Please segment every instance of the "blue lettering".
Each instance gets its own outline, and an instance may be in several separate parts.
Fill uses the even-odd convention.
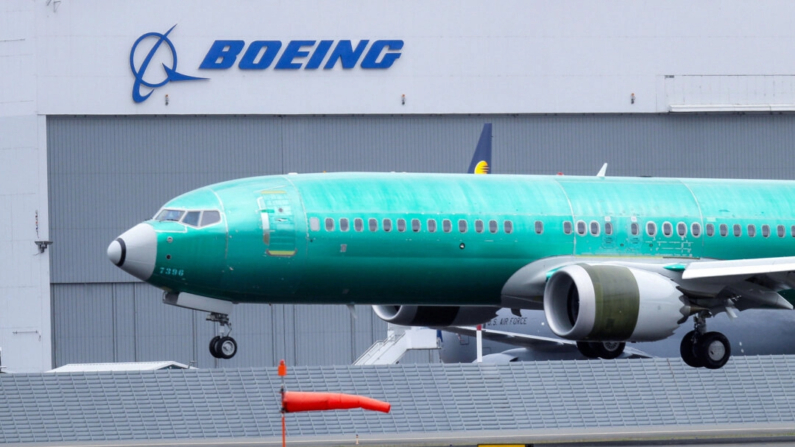
[[[393,53],[386,53],[379,63],[378,59],[385,48],[392,50],[402,50],[404,42],[401,40],[379,40],[374,42],[361,64],[362,69],[386,69],[392,66],[395,60],[401,56],[401,53],[397,52]]]
[[[341,40],[337,44],[324,68],[325,69],[332,69],[338,59],[342,62],[342,67],[345,69],[353,69],[364,51],[370,40],[361,40],[354,51],[350,40]]]
[[[239,68],[248,70],[255,69],[265,69],[269,67],[280,50],[282,43],[279,41],[254,41],[249,46],[242,58],[239,64]],[[264,47],[264,52],[258,62],[256,59]]]
[[[309,51],[299,51],[303,47],[315,45],[315,41],[290,41],[274,69],[301,69],[301,63],[293,63],[293,60],[298,57],[302,58],[309,55]]]
[[[317,69],[320,65],[328,52],[334,41],[328,40],[322,40],[318,45],[308,63],[306,64],[305,69]]]
[[[244,47],[246,42],[239,40],[216,40],[208,52],[199,68],[202,69],[229,69],[234,63],[237,56]]]

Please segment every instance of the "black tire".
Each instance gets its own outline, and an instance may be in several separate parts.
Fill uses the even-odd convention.
[[[592,344],[594,352],[598,355],[597,356],[603,359],[613,359],[617,358],[624,352],[625,346],[625,342],[593,342]]]
[[[731,349],[727,338],[722,334],[718,332],[708,332],[701,337],[696,348],[700,359],[703,363],[704,367],[710,369],[718,369],[724,366],[727,362],[731,355]]]
[[[578,341],[576,344],[579,351],[582,355],[589,359],[595,359],[599,357],[594,350],[590,342],[585,342]]]
[[[211,340],[209,344],[209,350],[211,354],[214,358],[221,358],[217,350],[216,349],[216,344],[221,338],[220,336],[216,336],[211,339]]]
[[[220,357],[224,359],[230,359],[236,355],[237,349],[237,344],[235,340],[231,337],[222,337],[216,344],[216,349]]]
[[[695,368],[699,368],[704,366],[700,358],[697,354],[695,348],[696,344],[693,343],[695,331],[690,331],[684,336],[680,345],[680,354],[684,362],[689,366]]]

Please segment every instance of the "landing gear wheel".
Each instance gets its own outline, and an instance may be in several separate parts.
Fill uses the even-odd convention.
[[[704,367],[704,365],[700,358],[696,355],[695,348],[698,344],[694,342],[698,337],[694,337],[697,331],[689,331],[684,337],[680,345],[680,354],[684,362],[689,366],[696,368]]]
[[[211,339],[211,340],[209,344],[209,350],[211,354],[214,358],[221,358],[220,354],[219,354],[217,349],[216,351],[216,344],[221,338],[220,336],[216,336]]]
[[[592,347],[593,351],[597,354],[598,357],[605,359],[614,359],[620,356],[623,352],[625,348],[625,343],[621,342],[593,342]]]
[[[709,369],[718,369],[724,366],[727,362],[731,354],[731,349],[727,338],[722,334],[718,332],[708,332],[701,337],[696,348],[700,359],[705,367]]]
[[[221,358],[226,359],[230,359],[236,355],[237,349],[237,344],[235,340],[231,337],[222,337],[216,344],[216,349]]]
[[[590,359],[594,359],[599,358],[593,348],[592,343],[579,341],[576,344],[579,351],[585,357]]]

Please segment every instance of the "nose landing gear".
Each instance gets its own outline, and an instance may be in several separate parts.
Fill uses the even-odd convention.
[[[731,354],[731,348],[727,338],[722,334],[718,332],[706,332],[706,318],[710,315],[706,312],[701,312],[695,316],[695,329],[687,333],[684,337],[680,345],[680,353],[684,362],[688,365],[695,368],[702,367],[709,369],[718,369],[724,366],[727,362]]]
[[[231,332],[232,328],[227,314],[210,313],[205,320],[219,323],[218,335],[212,338],[209,345],[209,351],[213,357],[223,359],[230,359],[235,356],[237,349],[237,344],[233,337],[228,336]]]

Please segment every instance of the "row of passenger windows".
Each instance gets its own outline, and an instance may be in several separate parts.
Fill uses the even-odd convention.
[[[579,235],[585,235],[589,230],[591,235],[598,236],[601,230],[600,224],[596,221],[592,221],[587,226],[586,222],[581,220],[576,222],[576,230]],[[646,222],[646,234],[653,237],[657,235],[658,228],[656,222]],[[674,234],[674,226],[669,222],[664,222],[662,226],[662,234],[668,238]],[[687,237],[688,226],[683,222],[676,223],[676,233],[681,237]],[[701,233],[701,226],[698,222],[690,224],[690,234],[694,237],[700,237]],[[757,226],[753,224],[746,225],[746,234],[750,237],[755,237],[757,233]],[[632,222],[630,226],[630,232],[633,237],[639,235],[640,227],[637,222]],[[721,223],[718,227],[719,234],[724,237],[729,235],[729,226]],[[742,236],[742,226],[739,224],[732,224],[732,232],[735,237]],[[766,224],[761,226],[761,235],[766,238],[771,235],[771,227]],[[778,237],[783,238],[786,234],[786,229],[784,225],[776,225],[776,233]],[[715,236],[715,225],[711,223],[706,225],[706,235],[710,237]],[[611,222],[606,222],[604,226],[604,233],[609,236],[613,234],[613,226]],[[572,234],[572,223],[569,221],[565,221],[563,227],[565,235]],[[791,236],[795,238],[795,224],[790,229]]]
[[[382,231],[389,232],[395,229],[399,232],[405,232],[410,227],[411,231],[418,232],[422,231],[422,223],[420,219],[412,219],[408,222],[402,218],[396,219],[393,228],[393,219],[385,218],[380,221]],[[589,231],[592,236],[597,236],[601,234],[602,228],[599,222],[593,221],[587,224],[581,220],[576,222],[576,232],[580,235],[586,235]],[[490,233],[498,233],[499,225],[497,220],[484,221],[479,219],[474,221],[474,229],[476,233],[483,233],[487,226]],[[657,222],[646,222],[646,234],[653,237],[658,233]],[[674,235],[674,225],[665,221],[662,225],[662,234],[667,237]],[[686,237],[688,232],[688,225],[680,221],[676,226],[676,234],[681,237]],[[338,224],[340,231],[346,232],[350,230],[351,224],[349,218],[340,218]],[[690,224],[690,234],[694,237],[700,237],[702,228],[699,222]],[[368,218],[367,223],[369,231],[374,232],[379,231],[379,221],[375,218]],[[453,222],[449,219],[443,219],[441,223],[442,231],[446,233],[453,232]],[[364,231],[364,219],[356,217],[353,221],[353,229],[358,232]],[[326,231],[334,231],[338,223],[332,218],[325,218],[324,222]],[[469,226],[468,220],[461,219],[457,221],[458,232],[467,233]],[[437,231],[437,221],[433,219],[428,219],[425,224],[427,231],[433,233]],[[310,230],[315,231],[320,231],[320,220],[316,217],[310,217]],[[513,224],[511,220],[505,220],[502,224],[503,232],[510,235],[513,231]],[[757,227],[753,223],[746,226],[746,234],[750,237],[755,237],[757,233]],[[638,236],[640,232],[640,225],[636,222],[632,222],[630,226],[630,232],[632,236]],[[574,229],[571,221],[564,221],[563,230],[566,235],[572,234]],[[720,236],[728,236],[730,227],[726,224],[719,224],[718,229]],[[608,221],[604,225],[604,234],[610,237],[613,233],[613,223]],[[544,230],[543,222],[535,220],[534,227],[535,233],[541,235]],[[715,225],[709,222],[706,226],[706,235],[710,237],[715,236]],[[761,226],[761,235],[766,238],[771,235],[771,227],[766,224]],[[732,233],[737,237],[742,236],[742,226],[735,223],[732,227]],[[783,238],[786,234],[786,229],[784,225],[778,225],[775,230],[778,237]],[[790,229],[791,236],[795,238],[795,224]]]
[[[408,222],[402,218],[396,219],[393,226],[393,219],[385,218],[380,221],[380,228],[386,232],[390,232],[394,229],[401,233],[410,228],[412,232],[422,232],[423,222],[419,219],[412,219]],[[491,220],[487,222],[479,219],[474,221],[474,229],[476,233],[483,233],[487,227],[490,233],[498,233],[500,225],[497,220]],[[437,219],[428,219],[425,223],[426,230],[432,234],[438,231]],[[340,231],[346,232],[351,230],[351,221],[347,218],[340,218],[338,224]],[[453,221],[449,219],[442,219],[441,224],[441,230],[446,233],[453,232]],[[460,233],[466,233],[469,228],[469,221],[460,218],[457,222],[457,228]],[[368,218],[367,223],[369,231],[374,232],[379,231],[379,221],[375,218]],[[334,231],[338,222],[331,218],[324,218],[325,231]],[[358,232],[364,231],[364,218],[355,218],[352,225],[354,230]],[[509,234],[513,233],[513,222],[505,219],[502,223],[502,229],[504,233]],[[315,231],[320,231],[320,220],[316,217],[310,217],[310,230]],[[536,224],[536,232],[540,235],[543,230],[543,224],[539,220]]]

